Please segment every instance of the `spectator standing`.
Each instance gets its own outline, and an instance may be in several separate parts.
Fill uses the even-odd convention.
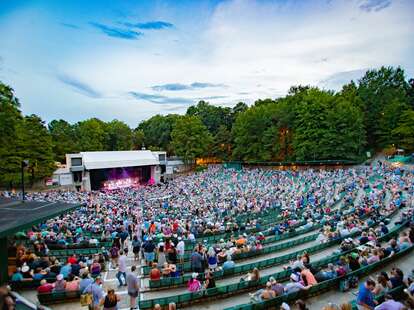
[[[92,310],[99,310],[102,303],[104,299],[104,292],[101,286],[102,282],[101,278],[97,277],[93,283],[87,287],[83,293],[88,293],[92,294]]]
[[[139,294],[139,280],[138,278],[135,274],[136,269],[136,265],[131,267],[131,272],[128,272],[126,276],[127,291],[129,296],[130,296],[130,309],[137,309],[136,302],[136,300]]]
[[[127,249],[125,253],[122,251],[120,252],[120,256],[118,260],[118,271],[116,275],[117,278],[119,282],[119,286],[126,286],[126,276],[127,254]],[[121,276],[122,276],[125,282],[125,284],[122,280]]]
[[[374,296],[372,292],[374,290],[375,286],[375,281],[368,279],[365,283],[361,284],[359,290],[357,298],[357,303],[358,307],[360,310],[367,309],[374,309],[375,305],[374,298]]]

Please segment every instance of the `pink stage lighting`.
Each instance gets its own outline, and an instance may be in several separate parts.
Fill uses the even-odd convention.
[[[135,187],[140,185],[139,180],[139,178],[123,178],[125,179],[109,180],[104,182],[103,184],[103,188],[106,190],[112,190],[122,188],[131,187]]]

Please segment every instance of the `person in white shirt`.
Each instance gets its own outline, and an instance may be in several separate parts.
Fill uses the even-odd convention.
[[[185,249],[185,244],[181,237],[178,237],[178,242],[176,247],[178,258],[180,263],[183,263],[184,259]]]
[[[119,286],[126,286],[126,276],[127,258],[128,251],[126,248],[124,253],[123,251],[120,252],[120,256],[118,260],[118,271],[116,275],[117,278],[119,282]],[[121,276],[123,276],[125,283],[122,280]]]
[[[188,235],[188,240],[191,240],[189,241],[194,242],[195,241],[195,237],[193,233],[191,231]]]
[[[96,245],[100,242],[95,238],[91,238],[89,241],[89,244],[92,245]]]

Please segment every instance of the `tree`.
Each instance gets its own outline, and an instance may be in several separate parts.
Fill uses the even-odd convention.
[[[133,148],[134,150],[138,150],[142,149],[144,142],[145,137],[144,135],[144,131],[139,129],[135,129],[132,133],[132,140]]]
[[[414,151],[414,110],[406,110],[401,116],[397,127],[392,130],[392,135],[395,137],[396,145],[410,152]]]
[[[378,125],[379,131],[378,140],[381,146],[385,147],[394,144],[398,143],[395,138],[396,137],[392,135],[392,131],[397,127],[402,113],[408,109],[408,106],[405,101],[402,101],[397,98],[390,100],[390,102],[382,109],[381,116],[378,121]]]
[[[363,114],[359,107],[359,103],[354,96],[350,94],[350,90],[346,88],[340,93],[336,95],[329,91],[322,91],[316,88],[307,88],[305,92],[300,94],[302,100],[296,106],[296,116],[294,124],[294,132],[293,141],[296,160],[346,159],[357,159],[362,153],[365,140],[364,137]]]
[[[0,185],[12,187],[15,182],[19,180],[16,177],[16,172],[20,171],[20,158],[17,153],[17,146],[16,142],[18,138],[17,133],[17,125],[23,120],[19,109],[20,105],[18,99],[14,96],[14,92],[12,88],[0,82]]]
[[[248,108],[247,104],[243,102],[238,102],[232,109],[232,111],[233,115],[237,115],[239,113],[246,111]]]
[[[258,106],[271,104],[274,103],[274,100],[270,99],[271,98],[267,98],[263,100],[261,99],[259,99],[255,101],[254,106]]]
[[[277,142],[278,138],[276,134],[279,130],[271,127],[277,126],[277,119],[276,104],[272,101],[265,104],[254,105],[244,112],[239,113],[232,128],[232,134],[234,138],[233,158],[239,160],[253,161],[262,160],[268,160],[276,155],[273,153],[278,149]]]
[[[160,115],[156,115],[147,120],[140,123],[136,130],[141,130],[144,135],[144,143],[146,148],[150,149],[167,151],[170,155],[173,151],[171,144],[171,132],[174,125],[179,116],[175,114],[170,114],[165,116]]]
[[[54,160],[61,162],[65,162],[66,157],[65,155],[69,153],[74,153],[78,152],[78,148],[76,139],[74,126],[73,126],[64,120],[53,120],[48,124],[48,128],[51,135],[52,141],[52,147],[54,155]]]
[[[358,93],[358,88],[354,81],[349,82],[351,83],[345,84],[342,88],[342,89],[337,95],[341,97],[346,100],[355,107],[359,108],[362,112],[364,108],[364,104]]]
[[[337,97],[332,106],[326,111],[327,115],[327,129],[324,135],[321,139],[321,143],[326,146],[324,158],[335,159],[344,159],[357,160],[362,155],[365,142],[365,132],[363,122],[363,114],[359,107],[356,106],[345,98]]]
[[[218,130],[213,140],[214,140],[213,145],[212,154],[216,157],[223,160],[229,160],[231,156],[232,148],[232,138],[231,133],[227,128],[225,125],[221,125]]]
[[[327,145],[323,143],[323,137],[326,135],[328,127],[327,114],[328,107],[332,104],[333,98],[332,93],[313,88],[306,91],[306,95],[303,96],[303,101],[297,106],[296,111],[297,114],[294,126],[295,126],[295,134],[293,140],[294,148],[297,161],[298,160],[307,160],[326,159],[327,149]]]
[[[212,137],[207,128],[202,122],[199,117],[186,115],[179,118],[176,122],[171,134],[172,140],[172,145],[176,154],[181,157],[187,163],[192,163],[197,158],[207,155],[209,147],[212,142]]]
[[[213,135],[217,134],[218,129],[222,125],[226,126],[229,129],[231,129],[232,119],[232,112],[230,108],[225,108],[212,105],[204,101],[200,101],[196,106],[192,106],[188,108],[186,114],[192,116],[198,116],[206,127],[208,128],[209,132]]]
[[[414,78],[410,78],[408,84],[409,84],[408,91],[407,93],[409,98],[408,98],[411,109],[414,109]]]
[[[408,103],[407,91],[409,87],[405,79],[404,71],[399,67],[395,68],[389,67],[382,67],[378,70],[369,70],[359,81],[358,93],[364,105],[364,119],[367,136],[368,147],[379,149],[385,147],[390,141],[384,138],[396,127],[390,128],[386,128],[380,124],[388,121],[383,119],[390,116],[385,112],[389,110],[388,105],[397,103],[404,105]]]
[[[111,151],[132,150],[133,137],[132,132],[129,126],[123,122],[115,119],[110,122],[106,123],[106,133],[107,138],[105,150]]]
[[[96,118],[92,118],[87,120],[79,122],[75,125],[75,133],[78,144],[80,151],[104,151],[106,146],[105,144],[107,140],[107,134],[105,130],[105,123],[100,120]]]
[[[32,185],[36,181],[48,176],[51,176],[56,167],[54,158],[52,138],[41,118],[35,115],[24,116],[23,121],[18,123],[17,130],[18,134],[17,147],[17,151],[21,160],[29,160],[29,174],[28,178],[30,179]],[[19,169],[16,174],[19,175]]]

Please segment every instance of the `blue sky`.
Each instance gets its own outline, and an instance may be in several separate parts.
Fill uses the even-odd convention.
[[[11,85],[22,102],[23,113],[36,113],[47,121],[62,118],[72,122],[95,116],[104,120],[120,119],[135,127],[140,121],[158,113],[183,113],[189,105],[203,99],[217,105],[232,106],[241,100],[250,104],[259,98],[275,98],[284,95],[292,84],[309,84],[331,89],[363,75],[365,70],[383,65],[402,65],[410,78],[414,75],[414,59],[411,54],[414,49],[414,0],[290,0],[166,1],[4,1],[0,2],[0,80]]]

